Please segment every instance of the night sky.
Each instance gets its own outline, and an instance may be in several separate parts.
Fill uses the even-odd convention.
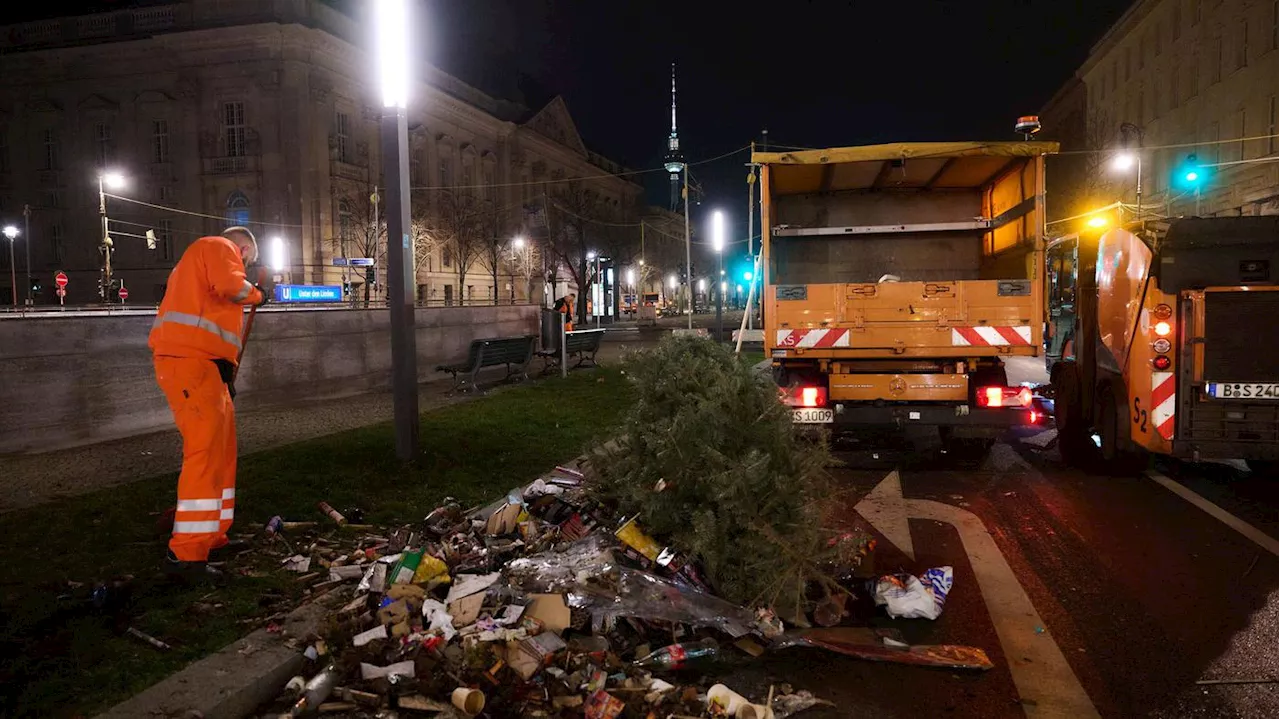
[[[441,68],[486,91],[532,104],[562,93],[588,147],[637,170],[660,167],[669,125],[669,65],[674,60],[679,66],[679,117],[682,146],[691,163],[745,146],[767,128],[771,146],[827,147],[892,141],[1018,139],[1012,129],[1017,115],[1036,113],[1086,56],[1089,49],[1130,4],[1122,0],[1079,0],[1073,3],[1022,0],[851,2],[736,3],[572,0],[419,0],[420,39],[426,56]],[[693,169],[705,192],[704,205],[735,207],[745,203],[745,153]],[[89,9],[105,10],[155,2],[103,1],[14,7],[8,20]],[[665,172],[642,175],[651,202],[665,206],[668,193]],[[334,5],[363,9],[370,0],[329,0]]]
[[[1119,0],[940,2],[791,2],[787,3],[619,2],[528,0],[428,0],[432,60],[444,69],[494,92],[517,85],[520,72],[563,95],[588,146],[636,170],[660,166],[669,123],[669,62],[678,63],[680,135],[688,160],[713,157],[751,142],[767,127],[771,145],[821,147],[918,140],[1013,140],[1016,116],[1036,113],[1085,58],[1089,49],[1130,4]],[[745,203],[745,154],[693,170],[706,189],[706,203],[736,207]],[[651,201],[666,204],[665,173],[644,175]]]

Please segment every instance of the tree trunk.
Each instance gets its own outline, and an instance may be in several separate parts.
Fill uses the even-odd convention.
[[[492,274],[493,304],[498,306],[499,302],[498,288],[499,290],[498,274],[498,253],[496,247],[491,256],[490,268]]]

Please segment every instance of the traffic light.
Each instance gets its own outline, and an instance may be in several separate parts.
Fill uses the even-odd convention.
[[[30,278],[29,292],[29,296],[34,297],[38,296],[42,289],[41,281],[35,277]]]
[[[1206,181],[1209,168],[1199,165],[1196,154],[1190,154],[1182,164],[1176,169],[1174,179],[1177,186],[1186,191],[1197,191],[1203,188]]]

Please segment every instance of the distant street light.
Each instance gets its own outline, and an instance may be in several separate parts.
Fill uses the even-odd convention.
[[[19,232],[16,226],[8,225],[3,228],[3,233],[5,237],[9,239],[10,243],[9,253],[10,257],[12,296],[12,303],[15,309],[18,307],[18,299],[16,277],[16,265],[14,259],[14,245]]]
[[[272,270],[276,273],[282,273],[285,269],[287,265],[286,254],[286,250],[283,239],[278,236],[271,238],[271,244],[269,250],[269,263]]]
[[[105,189],[119,190],[124,188],[127,183],[126,179],[121,173],[113,171],[105,171],[98,174],[99,204],[102,236],[100,248],[103,254],[103,276],[99,293],[103,302],[111,302],[110,294],[112,278],[111,257],[113,250],[113,241],[110,236],[109,229],[109,222],[106,210],[106,198]]]
[[[513,247],[517,250],[523,250],[525,244],[525,240],[522,236],[517,236],[513,241]]]
[[[593,261],[596,257],[596,252],[594,251],[588,251],[587,256],[588,261]]]
[[[635,280],[635,273],[634,269],[628,268],[626,275],[628,285],[634,288]]]
[[[712,216],[712,224],[711,233],[713,248],[716,253],[720,275],[724,276],[723,261],[723,252],[725,245],[725,217],[723,211],[715,210]],[[716,309],[717,341],[723,341],[723,317],[724,291],[717,294]]]
[[[1090,218],[1086,223],[1089,227],[1096,228],[1105,227],[1108,223],[1106,216],[1099,215]]]
[[[678,278],[674,274],[669,277],[669,285],[672,290],[676,289],[678,285]]]
[[[408,0],[375,0],[377,64],[383,102],[383,111],[380,132],[384,179],[387,189],[387,232],[388,296],[390,315],[395,445],[397,457],[404,462],[414,459],[418,453],[419,436],[418,388],[413,294],[409,290],[415,280],[413,245],[410,233],[409,169],[407,123],[407,105],[411,81],[410,72],[414,64],[409,48],[411,27]]]
[[[706,282],[705,278],[699,278],[698,284],[699,292],[705,293],[706,289]]]

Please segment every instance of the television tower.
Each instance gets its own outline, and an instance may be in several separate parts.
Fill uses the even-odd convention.
[[[670,210],[674,212],[679,210],[681,191],[681,172],[684,168],[684,157],[680,151],[676,118],[676,73],[674,61],[671,66],[671,126],[664,168],[669,172],[671,194],[670,199]]]

